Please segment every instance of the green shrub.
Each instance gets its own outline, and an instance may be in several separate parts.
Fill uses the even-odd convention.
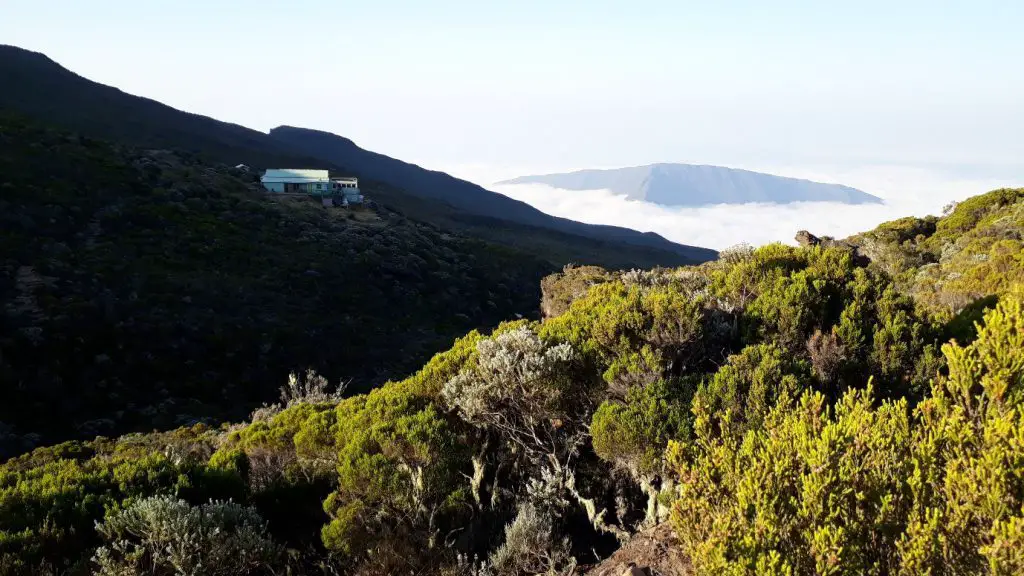
[[[56,569],[65,569],[82,562],[87,551],[98,542],[92,525],[104,517],[105,511],[126,505],[134,500],[157,494],[176,494],[192,500],[238,496],[242,489],[239,478],[230,471],[207,468],[205,460],[211,450],[207,444],[212,433],[200,426],[170,433],[125,437],[117,441],[100,439],[87,443],[67,443],[51,448],[42,448],[0,465],[0,566],[34,567],[45,559]]]
[[[969,346],[944,346],[950,375],[935,381],[931,395],[911,413],[904,399],[874,406],[872,389],[849,391],[833,409],[819,393],[805,392],[797,405],[782,404],[767,413],[762,427],[750,429],[742,436],[724,435],[709,424],[713,417],[702,404],[696,404],[696,443],[672,445],[672,458],[679,466],[680,490],[672,515],[683,547],[700,573],[789,574],[827,574],[1018,573],[1024,565],[1020,551],[1024,538],[1024,443],[1021,400],[1024,395],[1024,299],[1017,295],[987,314],[977,340]]]
[[[730,357],[725,365],[721,368],[699,388],[694,399],[694,414],[709,420],[703,425],[714,425],[717,429],[727,425],[733,433],[741,435],[746,430],[760,428],[765,417],[772,408],[795,400],[810,384],[810,373],[807,363],[786,353],[781,347],[773,344],[746,347],[740,354]]]
[[[661,474],[662,456],[669,440],[685,441],[689,439],[691,424],[689,406],[694,387],[691,381],[660,380],[647,386],[631,388],[623,401],[606,400],[594,412],[590,427],[593,447],[597,456],[632,474],[638,478]]]
[[[564,313],[574,301],[585,295],[591,286],[609,281],[613,278],[612,274],[597,266],[576,266],[568,265],[563,268],[562,272],[550,275],[541,280],[541,291],[542,295],[541,306],[542,313],[545,318],[550,318],[558,316]]]
[[[1017,202],[1024,198],[1024,189],[999,189],[987,193],[969,198],[957,204],[952,213],[938,221],[936,231],[940,237],[950,238],[968,231],[977,226],[982,219],[1000,208]]]
[[[612,388],[612,394],[623,395],[637,376],[648,374],[665,375],[672,370],[679,372],[703,360],[702,355],[708,344],[705,330],[704,298],[667,286],[647,288],[639,286],[626,287],[621,281],[595,285],[584,297],[574,302],[567,312],[542,324],[537,332],[544,341],[568,343],[580,353],[589,370],[597,370]]]

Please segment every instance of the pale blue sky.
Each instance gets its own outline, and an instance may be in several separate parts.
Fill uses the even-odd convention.
[[[1024,156],[1024,2],[1015,0],[767,1],[466,1],[308,0],[231,2],[222,0],[0,0],[0,42],[41,51],[81,75],[185,109],[264,130],[285,123],[334,131],[370,149],[440,167],[468,164],[547,168],[626,165],[665,161],[702,162],[736,166],[876,163],[970,165],[974,171],[1012,172]]]

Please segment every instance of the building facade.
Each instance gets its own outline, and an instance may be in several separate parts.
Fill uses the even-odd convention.
[[[363,199],[356,178],[340,178],[330,179],[328,170],[310,169],[268,169],[260,179],[267,192],[278,193],[307,194],[313,196],[338,198],[344,204],[362,203]]]
[[[335,195],[341,196],[343,203],[352,204],[362,203],[363,199],[358,184],[357,178],[335,178],[331,182]]]

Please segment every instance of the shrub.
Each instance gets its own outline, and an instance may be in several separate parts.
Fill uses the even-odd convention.
[[[551,515],[531,504],[526,504],[519,507],[516,517],[505,529],[505,539],[502,545],[496,549],[489,559],[490,566],[495,574],[500,575],[517,576],[521,574],[559,574],[572,573],[576,563],[569,553],[567,540],[557,538]]]
[[[122,576],[132,574],[145,574],[178,576],[271,574],[282,568],[283,549],[266,536],[266,525],[255,510],[230,502],[213,502],[200,506],[191,506],[185,501],[165,496],[157,496],[139,500],[123,510],[112,513],[95,528],[106,543],[95,552],[96,573],[103,576]]]
[[[968,231],[976,226],[982,218],[1001,207],[1014,203],[1024,198],[1024,189],[999,189],[984,194],[972,197],[957,204],[950,214],[939,220],[937,227],[937,234],[942,237],[949,238]]]
[[[1021,406],[1024,384],[1024,299],[1017,295],[989,312],[975,342],[965,348],[953,343],[944,347],[950,374],[935,381],[930,396],[911,413],[905,399],[874,405],[872,389],[848,391],[833,409],[822,394],[806,391],[796,405],[781,404],[768,412],[761,427],[750,429],[742,436],[718,434],[704,405],[695,403],[696,443],[671,445],[670,452],[680,472],[680,493],[673,509],[673,520],[683,546],[700,573],[825,574],[1019,573],[1024,564],[1020,552],[1024,537],[1024,413]]]
[[[616,385],[619,378],[629,378],[643,372],[666,374],[673,372],[679,373],[707,359],[702,355],[708,344],[705,332],[704,297],[696,297],[671,285],[648,288],[636,285],[627,288],[621,281],[596,285],[582,298],[576,301],[566,313],[541,325],[537,332],[543,341],[570,344],[580,355],[586,367],[602,374],[610,384]],[[616,392],[624,393],[619,382]]]
[[[574,454],[581,439],[580,413],[587,413],[590,401],[586,384],[580,386],[572,371],[577,356],[570,344],[546,345],[526,326],[479,341],[477,361],[446,383],[441,395],[447,404],[458,411],[461,417],[474,426],[491,430],[500,436],[503,442],[513,443],[520,448],[532,464],[537,465],[550,459],[563,463]]]
[[[612,280],[612,274],[599,267],[593,266],[585,266],[579,267],[566,264],[561,273],[552,274],[542,279],[541,284],[541,310],[544,318],[550,318],[558,316],[564,313],[574,301],[584,296],[591,286]]]
[[[174,494],[193,499],[222,498],[242,494],[241,479],[232,471],[208,468],[203,455],[208,453],[212,432],[201,425],[166,433],[127,436],[115,441],[100,439],[87,443],[72,442],[36,450],[0,465],[0,566],[7,564],[25,570],[45,559],[58,571],[68,570],[79,563],[98,540],[92,525],[104,516],[106,510],[119,507],[133,500],[159,494]]]
[[[948,571],[967,573],[1017,574],[1024,570],[1024,432],[1024,297],[1018,292],[987,313],[974,343],[964,348],[951,343],[943,347],[949,366],[949,375],[934,386],[932,396],[919,406],[919,425],[915,437],[913,472],[905,480],[915,503],[898,546],[903,574]]]
[[[807,343],[807,348],[814,374],[822,383],[829,384],[836,381],[847,358],[846,348],[833,331],[824,335],[820,330],[816,330]]]
[[[726,364],[700,386],[694,398],[694,416],[707,420],[705,425],[720,429],[725,425],[735,434],[759,427],[768,413],[774,406],[794,401],[809,384],[809,370],[806,363],[788,354],[779,346],[771,344],[746,347],[742,352],[729,358]]]
[[[664,452],[669,441],[689,441],[691,429],[690,401],[697,383],[692,378],[668,381],[662,380],[647,386],[631,388],[624,401],[610,400],[603,402],[594,413],[590,428],[594,452],[600,458],[612,464],[616,469],[626,472],[648,498],[641,525],[652,525],[668,512],[660,503],[660,494],[665,486]],[[618,504],[617,511],[621,520],[631,512],[628,502],[624,500]]]
[[[603,402],[594,413],[590,427],[594,451],[601,458],[628,472],[637,479],[660,475],[663,453],[669,440],[688,441],[691,427],[690,402],[695,386],[691,381],[670,381],[662,380],[648,386],[631,388],[624,401],[610,400]]]

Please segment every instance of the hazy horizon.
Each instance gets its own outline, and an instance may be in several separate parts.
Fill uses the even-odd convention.
[[[853,205],[821,202],[784,204],[728,204],[698,207],[669,207],[629,200],[606,191],[567,191],[540,185],[497,185],[499,181],[509,178],[516,168],[489,167],[480,165],[453,165],[435,168],[478,184],[488,189],[525,202],[547,213],[588,223],[624,226],[645,232],[655,232],[675,242],[719,249],[743,243],[759,245],[774,241],[793,244],[796,231],[806,229],[817,235],[844,237],[873,228],[882,222],[908,216],[940,215],[946,204],[1002,187],[1021,186],[1024,181],[1010,178],[957,178],[919,166],[869,166],[855,167],[819,166],[806,168],[762,165],[738,166],[744,169],[816,181],[842,183],[881,197],[884,204]],[[571,171],[579,168],[565,168],[550,172]]]

